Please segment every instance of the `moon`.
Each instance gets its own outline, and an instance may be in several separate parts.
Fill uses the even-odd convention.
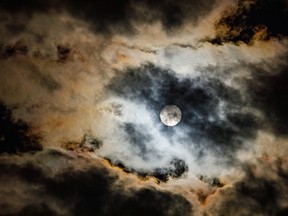
[[[175,105],[167,105],[161,110],[160,114],[160,118],[163,124],[167,126],[174,126],[178,124],[181,120],[181,118],[182,114],[180,109]]]

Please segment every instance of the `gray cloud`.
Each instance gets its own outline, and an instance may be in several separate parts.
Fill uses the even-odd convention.
[[[256,67],[254,70],[254,75],[253,84],[248,80],[249,91],[251,94],[251,102],[253,106],[260,108],[263,112],[265,116],[265,120],[264,127],[269,130],[270,130],[278,136],[287,136],[288,122],[287,123],[288,115],[287,110],[288,106],[287,101],[288,88],[287,90],[288,79],[287,75],[288,69],[288,65],[283,65],[278,68],[273,69],[269,69],[274,71],[273,75],[265,69]]]
[[[159,113],[166,104],[176,104],[182,111],[182,120],[177,127],[186,132],[186,138],[182,137],[181,144],[184,148],[193,149],[193,155],[198,154],[199,158],[208,151],[222,155],[222,160],[231,156],[235,162],[234,153],[241,148],[243,141],[255,138],[258,127],[257,118],[252,113],[246,112],[242,113],[240,110],[247,102],[243,101],[239,90],[226,85],[219,79],[199,76],[192,79],[180,79],[174,72],[151,65],[147,65],[139,68],[134,68],[130,69],[124,74],[114,78],[108,87],[120,97],[142,104],[151,112]],[[131,130],[129,134],[132,143],[138,143],[143,148],[149,148],[150,142],[144,142],[151,133],[144,129],[143,132],[146,131],[146,135],[142,135],[141,141],[136,141],[134,136]],[[177,132],[172,128],[162,125],[160,128],[161,133],[169,136],[169,134],[177,136]],[[141,154],[145,155],[142,150]]]
[[[287,210],[287,203],[283,200],[286,200],[287,194],[287,175],[283,176],[283,172],[287,172],[283,170],[281,159],[276,160],[276,168],[275,172],[271,166],[262,161],[259,161],[261,169],[266,169],[259,172],[253,170],[253,164],[246,164],[245,168],[245,177],[241,181],[237,182],[230,188],[224,189],[220,192],[219,197],[219,201],[221,204],[218,210],[212,208],[212,212],[215,211],[222,215],[251,215],[251,213],[254,215],[283,215]]]
[[[20,15],[28,20],[32,18],[32,13],[49,13],[52,11],[67,11],[73,16],[88,22],[94,31],[106,34],[115,29],[121,33],[131,33],[135,31],[131,21],[142,23],[150,23],[158,21],[162,23],[164,28],[168,31],[175,28],[182,26],[185,21],[196,22],[203,16],[213,9],[215,2],[214,0],[205,1],[205,2],[197,0],[192,1],[182,0],[177,2],[160,0],[156,3],[148,0],[141,0],[131,1],[127,0],[119,1],[111,0],[98,2],[90,0],[85,2],[79,1],[61,1],[55,0],[47,2],[44,2],[36,0],[31,0],[24,4],[17,1],[1,2],[0,8],[4,11],[14,15]],[[6,29],[11,33],[18,33],[26,30],[26,26],[24,22],[23,24],[8,24]]]
[[[94,214],[105,215],[145,215],[149,214],[166,215],[190,215],[191,209],[191,204],[184,197],[165,191],[160,191],[150,186],[139,188],[141,189],[132,188],[125,190],[117,185],[119,178],[116,173],[111,172],[108,168],[102,165],[93,166],[83,159],[76,159],[55,150],[51,150],[45,152],[40,155],[30,156],[30,159],[22,162],[21,164],[15,163],[11,160],[2,160],[0,165],[2,171],[0,177],[1,185],[0,189],[1,193],[1,214],[8,215],[80,215],[90,215]],[[45,159],[52,160],[57,167],[58,171],[52,176],[49,171],[53,166],[50,161],[45,161]],[[81,163],[80,169],[75,169],[75,163]],[[40,165],[34,162],[41,159]],[[21,195],[21,191],[25,191],[25,195]],[[4,183],[9,179],[10,184]],[[33,184],[33,188],[28,186]]]

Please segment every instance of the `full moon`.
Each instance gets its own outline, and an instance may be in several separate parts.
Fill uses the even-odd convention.
[[[180,122],[181,118],[181,110],[175,105],[167,105],[161,110],[160,114],[160,118],[163,124],[165,124],[167,126],[173,126],[177,125]]]

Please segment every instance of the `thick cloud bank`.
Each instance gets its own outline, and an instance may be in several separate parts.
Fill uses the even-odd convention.
[[[126,189],[117,181],[120,181],[117,173],[112,173],[98,160],[96,164],[92,164],[82,158],[74,158],[61,152],[54,150],[50,150],[33,156],[29,159],[25,158],[20,164],[7,158],[3,158],[0,165],[2,172],[0,179],[1,185],[5,184],[10,187],[16,192],[12,193],[9,188],[1,187],[1,215],[8,215],[96,215],[145,215],[149,214],[158,215],[189,215],[191,212],[191,204],[182,196],[173,194],[167,191],[162,191],[150,186],[138,188],[132,187]],[[43,158],[50,161],[42,163]]]
[[[155,2],[147,0],[126,1],[60,1],[56,0],[46,1],[31,0],[23,2],[14,0],[0,2],[0,168],[0,215],[198,215],[287,215],[288,209],[288,139],[288,104],[287,19],[288,4],[286,0],[209,1],[163,0]],[[182,113],[181,122],[174,127],[168,127],[161,122],[159,115],[163,107],[172,104],[178,106]]]

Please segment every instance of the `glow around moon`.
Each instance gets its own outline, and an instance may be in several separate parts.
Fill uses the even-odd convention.
[[[178,124],[181,120],[181,115],[182,117],[181,110],[175,105],[167,105],[161,110],[160,114],[160,118],[163,124],[165,124],[167,126],[174,126]]]

